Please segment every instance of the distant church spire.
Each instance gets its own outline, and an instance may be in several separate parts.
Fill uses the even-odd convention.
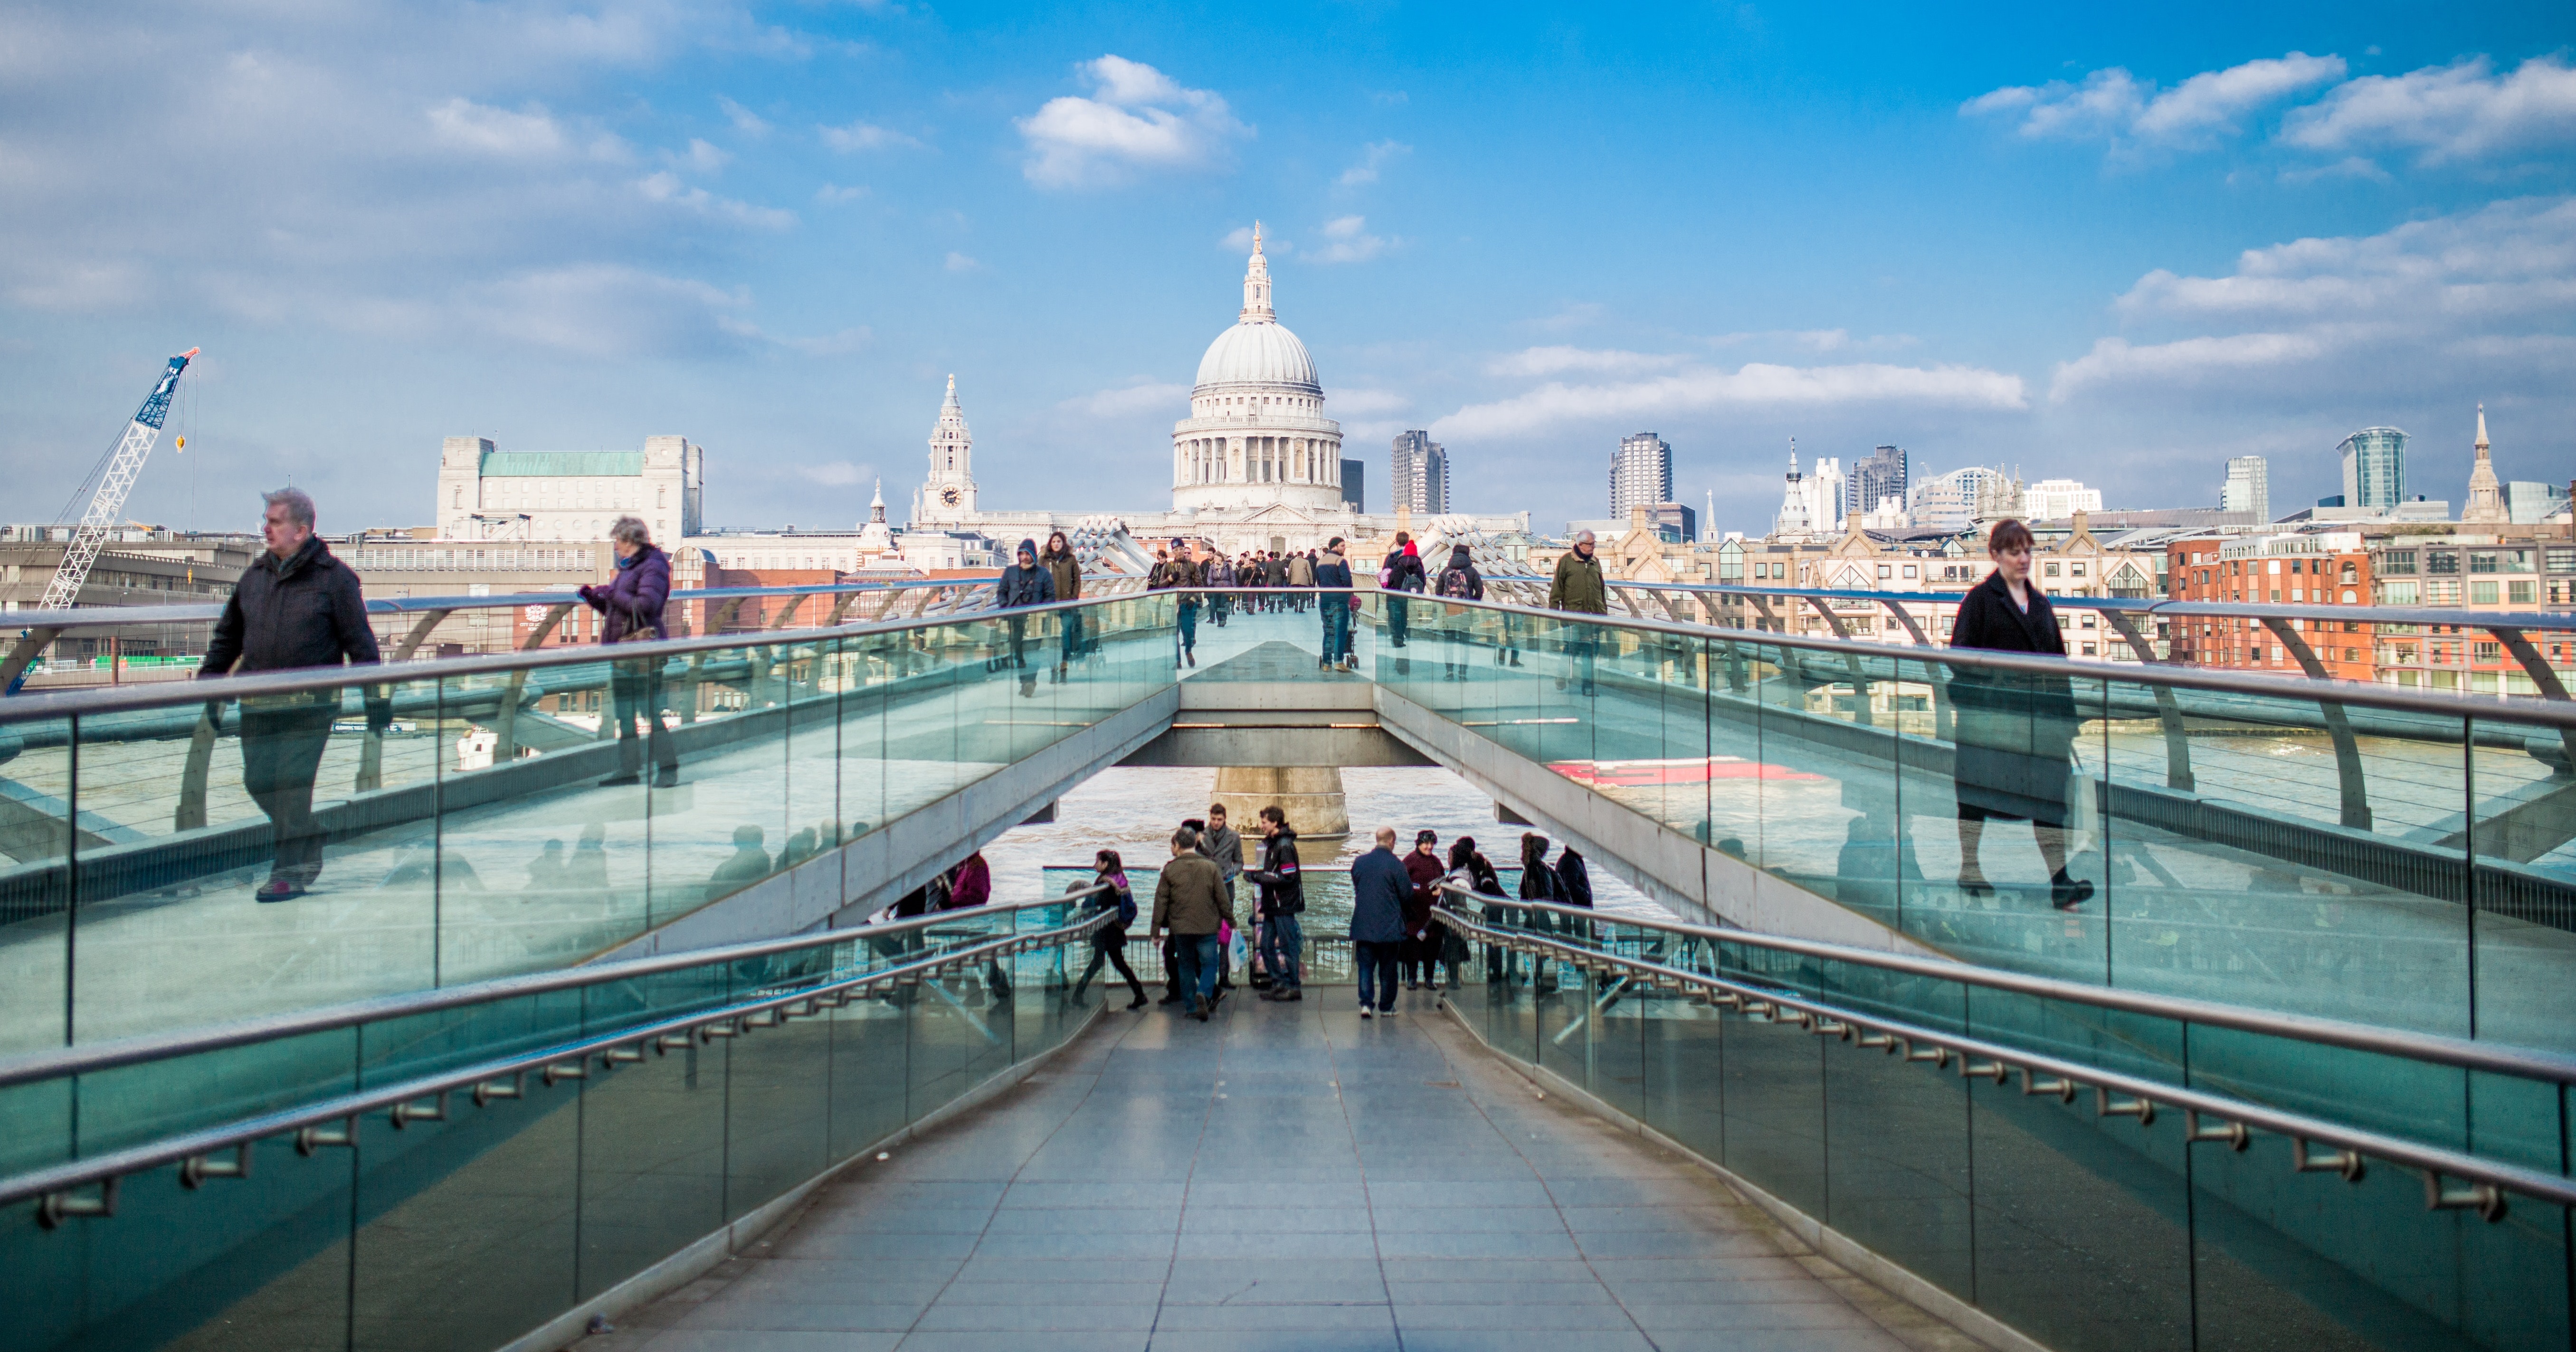
[[[1275,322],[1276,317],[1271,295],[1271,281],[1262,244],[1262,226],[1257,220],[1253,230],[1253,245],[1244,282],[1244,306],[1238,319],[1242,323]]]
[[[2474,464],[2468,487],[2468,502],[2460,517],[2463,523],[2501,524],[2510,522],[2511,514],[2502,486],[2492,465],[2490,445],[2481,402],[2478,406]]]
[[[943,405],[943,413],[961,408],[956,390],[956,378],[952,372],[947,378],[947,386],[945,399]]]

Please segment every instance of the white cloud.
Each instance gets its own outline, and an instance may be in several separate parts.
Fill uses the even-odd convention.
[[[1253,244],[1254,232],[1253,226],[1240,226],[1228,232],[1220,241],[1221,247],[1230,253],[1248,254]],[[1265,253],[1271,256],[1284,256],[1294,252],[1295,246],[1286,238],[1265,231],[1262,241]]]
[[[1583,349],[1565,345],[1537,346],[1492,359],[1486,365],[1487,373],[1503,377],[1534,379],[1570,373],[1602,375],[1628,375],[1669,369],[1687,363],[1688,357],[1627,351]]]
[[[2097,394],[2132,394],[2151,399],[2175,389],[2259,390],[2293,400],[2319,391],[2371,401],[2394,389],[2478,384],[2566,366],[2568,317],[2576,312],[2576,199],[2508,200],[2452,216],[2408,222],[2379,235],[2303,239],[2243,253],[2226,276],[2185,276],[2161,269],[2144,274],[2115,304],[2125,324],[2175,335],[2104,337],[2085,356],[2059,365],[2050,390],[2056,401]]]
[[[868,190],[863,186],[843,186],[825,183],[817,191],[815,195],[816,201],[829,204],[834,204],[855,200],[866,195]]]
[[[1367,233],[1365,218],[1358,215],[1347,215],[1327,222],[1321,229],[1326,242],[1320,251],[1311,251],[1305,256],[1321,263],[1363,262],[1375,258],[1391,245],[1388,239]]]
[[[745,135],[757,138],[766,135],[772,130],[771,124],[743,105],[728,97],[719,95],[716,101],[736,129]]]
[[[1200,170],[1224,167],[1232,143],[1255,133],[1233,116],[1224,99],[1210,91],[1185,88],[1152,67],[1109,54],[1079,67],[1094,89],[1092,97],[1063,96],[1048,101],[1035,114],[1014,122],[1030,150],[1022,170],[1028,182],[1043,188],[1091,188],[1129,182],[1138,172]]]
[[[2018,410],[2028,407],[2027,392],[2019,376],[1973,367],[1946,364],[1923,367],[1864,364],[1812,367],[1749,363],[1733,371],[1693,366],[1650,378],[1606,384],[1553,383],[1498,401],[1467,406],[1432,423],[1433,435],[1462,439],[1523,436],[1571,424],[1629,422],[1721,408],[1757,410],[1834,409],[1857,404],[1894,404],[1976,410]]]
[[[427,110],[427,116],[437,140],[452,146],[491,155],[510,157],[536,157],[560,154],[569,146],[564,130],[542,105],[532,104],[517,112],[477,104],[460,97]]]
[[[1402,412],[1412,407],[1412,399],[1392,391],[1354,388],[1331,390],[1327,396],[1327,407],[1336,417],[1363,417]]]
[[[766,229],[786,229],[797,223],[796,213],[779,209],[760,207],[736,200],[716,197],[702,188],[688,187],[672,173],[663,171],[638,180],[632,185],[645,199],[690,211],[700,215]]]
[[[663,159],[676,167],[699,173],[713,173],[719,171],[734,158],[731,154],[702,139],[692,138],[684,152],[663,151]]]
[[[2416,151],[2424,165],[2488,157],[2523,148],[2565,148],[2576,135],[2576,69],[2559,56],[2532,57],[2508,76],[2492,76],[2490,58],[2480,56],[2443,67],[2427,67],[2396,77],[2365,76],[2339,86],[2316,105],[2293,112],[2279,139],[2301,148],[2329,152],[2384,148]]]
[[[2184,146],[2204,143],[2218,134],[2237,132],[2241,119],[2304,90],[2339,79],[2347,68],[2339,56],[2314,57],[2294,51],[2280,58],[2254,60],[2230,68],[2197,74],[2166,91],[2117,67],[2093,71],[2079,85],[2057,80],[2044,85],[1999,88],[1962,105],[1962,115],[2010,115],[2018,118],[2017,133],[2027,139],[2106,140],[2123,151],[2145,146]]]
[[[810,356],[827,356],[844,355],[864,349],[873,342],[873,330],[865,326],[857,326],[843,329],[833,334],[804,338],[779,338],[774,340],[780,345]]]
[[[1336,182],[1343,187],[1354,187],[1378,181],[1382,167],[1392,159],[1411,153],[1411,147],[1392,140],[1371,143],[1364,147],[1360,160],[1342,173]]]
[[[945,257],[945,269],[953,273],[963,273],[983,270],[983,265],[977,260],[961,252],[951,251]]]
[[[511,340],[597,358],[649,355],[698,355],[733,348],[758,333],[742,316],[750,304],[746,294],[618,265],[592,264],[530,271],[475,288],[463,307],[481,329]]]
[[[893,148],[919,148],[924,144],[915,137],[878,125],[861,120],[844,127],[822,127],[818,129],[820,137],[826,146],[836,151],[850,153]]]
[[[849,487],[864,481],[866,477],[864,470],[857,464],[845,460],[798,466],[796,472],[803,477],[817,484],[830,487]]]
[[[1189,386],[1164,383],[1151,383],[1140,378],[1137,383],[1065,400],[1058,406],[1066,410],[1103,418],[1128,418],[1148,413],[1166,416],[1174,410],[1186,409],[1191,391]]]

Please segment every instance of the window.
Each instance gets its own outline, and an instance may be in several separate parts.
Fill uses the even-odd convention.
[[[2088,656],[2092,656],[2096,655],[2097,644],[2090,642],[2086,642],[2081,644],[2081,655]]]
[[[2535,604],[2535,582],[2527,580],[2515,580],[2508,583],[2508,599],[2510,604],[2521,605]]]
[[[1882,564],[1878,566],[1877,573],[1879,579],[1884,580],[1893,577],[1892,565]]]
[[[2500,642],[2479,642],[2474,645],[2474,661],[2478,663],[2495,663],[2502,661],[2502,647]]]
[[[2398,551],[2381,555],[2376,569],[2381,575],[2398,574],[2414,574],[2417,570],[2417,557],[2413,551]]]
[[[2546,550],[2547,569],[2552,572],[2576,572],[2576,548],[2552,547]]]
[[[2060,565],[2054,561],[2046,563],[2044,575],[2048,577],[2060,577]]]
[[[2381,604],[2393,606],[2410,606],[2418,603],[2418,584],[2412,580],[2402,581],[2384,581],[2379,584],[2378,590]]]
[[[2470,600],[2473,605],[2489,605],[2498,604],[2500,600],[2498,583],[2491,581],[2473,581],[2470,585]]]
[[[2070,565],[2071,569],[2071,575],[2075,577],[2086,577],[2086,565],[2080,561]]]
[[[2476,552],[2471,555],[2471,572],[2489,574],[2498,572],[2500,568],[2499,554],[2491,552]]]
[[[2425,555],[2426,573],[2438,575],[2455,575],[2459,573],[2459,557],[2456,553],[2440,551],[2431,551]]]

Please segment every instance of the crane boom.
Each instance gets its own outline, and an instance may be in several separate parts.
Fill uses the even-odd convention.
[[[138,410],[114,452],[95,495],[50,582],[38,610],[71,609],[109,533],[121,518],[122,509],[161,431],[180,375],[200,350],[195,348],[171,358],[157,384]]]

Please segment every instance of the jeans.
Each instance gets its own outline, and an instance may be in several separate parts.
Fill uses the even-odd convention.
[[[1060,663],[1069,664],[1081,658],[1084,635],[1083,613],[1077,610],[1060,611],[1062,622],[1062,645]]]
[[[615,663],[611,673],[611,700],[620,748],[620,773],[635,774],[640,767],[640,750],[636,743],[638,722],[643,726],[643,741],[659,771],[676,770],[677,763],[676,747],[666,733],[661,717],[664,703],[659,659]]]
[[[1280,987],[1290,990],[1302,988],[1302,929],[1299,915],[1268,916],[1263,927],[1262,959],[1266,970]]]
[[[1337,594],[1325,597],[1322,612],[1323,660],[1328,663],[1336,663],[1348,656],[1350,648],[1350,611],[1347,598]]]
[[[1179,652],[1184,654],[1194,652],[1199,605],[1194,601],[1182,601],[1177,607]]]
[[[1356,951],[1357,985],[1361,1008],[1393,1009],[1398,987],[1399,956],[1403,946],[1401,942],[1376,942],[1354,941],[1353,946]],[[1372,996],[1372,979],[1376,985]]]
[[[1388,634],[1393,645],[1402,646],[1406,644],[1409,632],[1409,604],[1398,595],[1388,597],[1385,603]]]
[[[1219,934],[1212,933],[1203,935],[1173,935],[1181,993],[1207,1001],[1212,998],[1221,967],[1222,953]]]

